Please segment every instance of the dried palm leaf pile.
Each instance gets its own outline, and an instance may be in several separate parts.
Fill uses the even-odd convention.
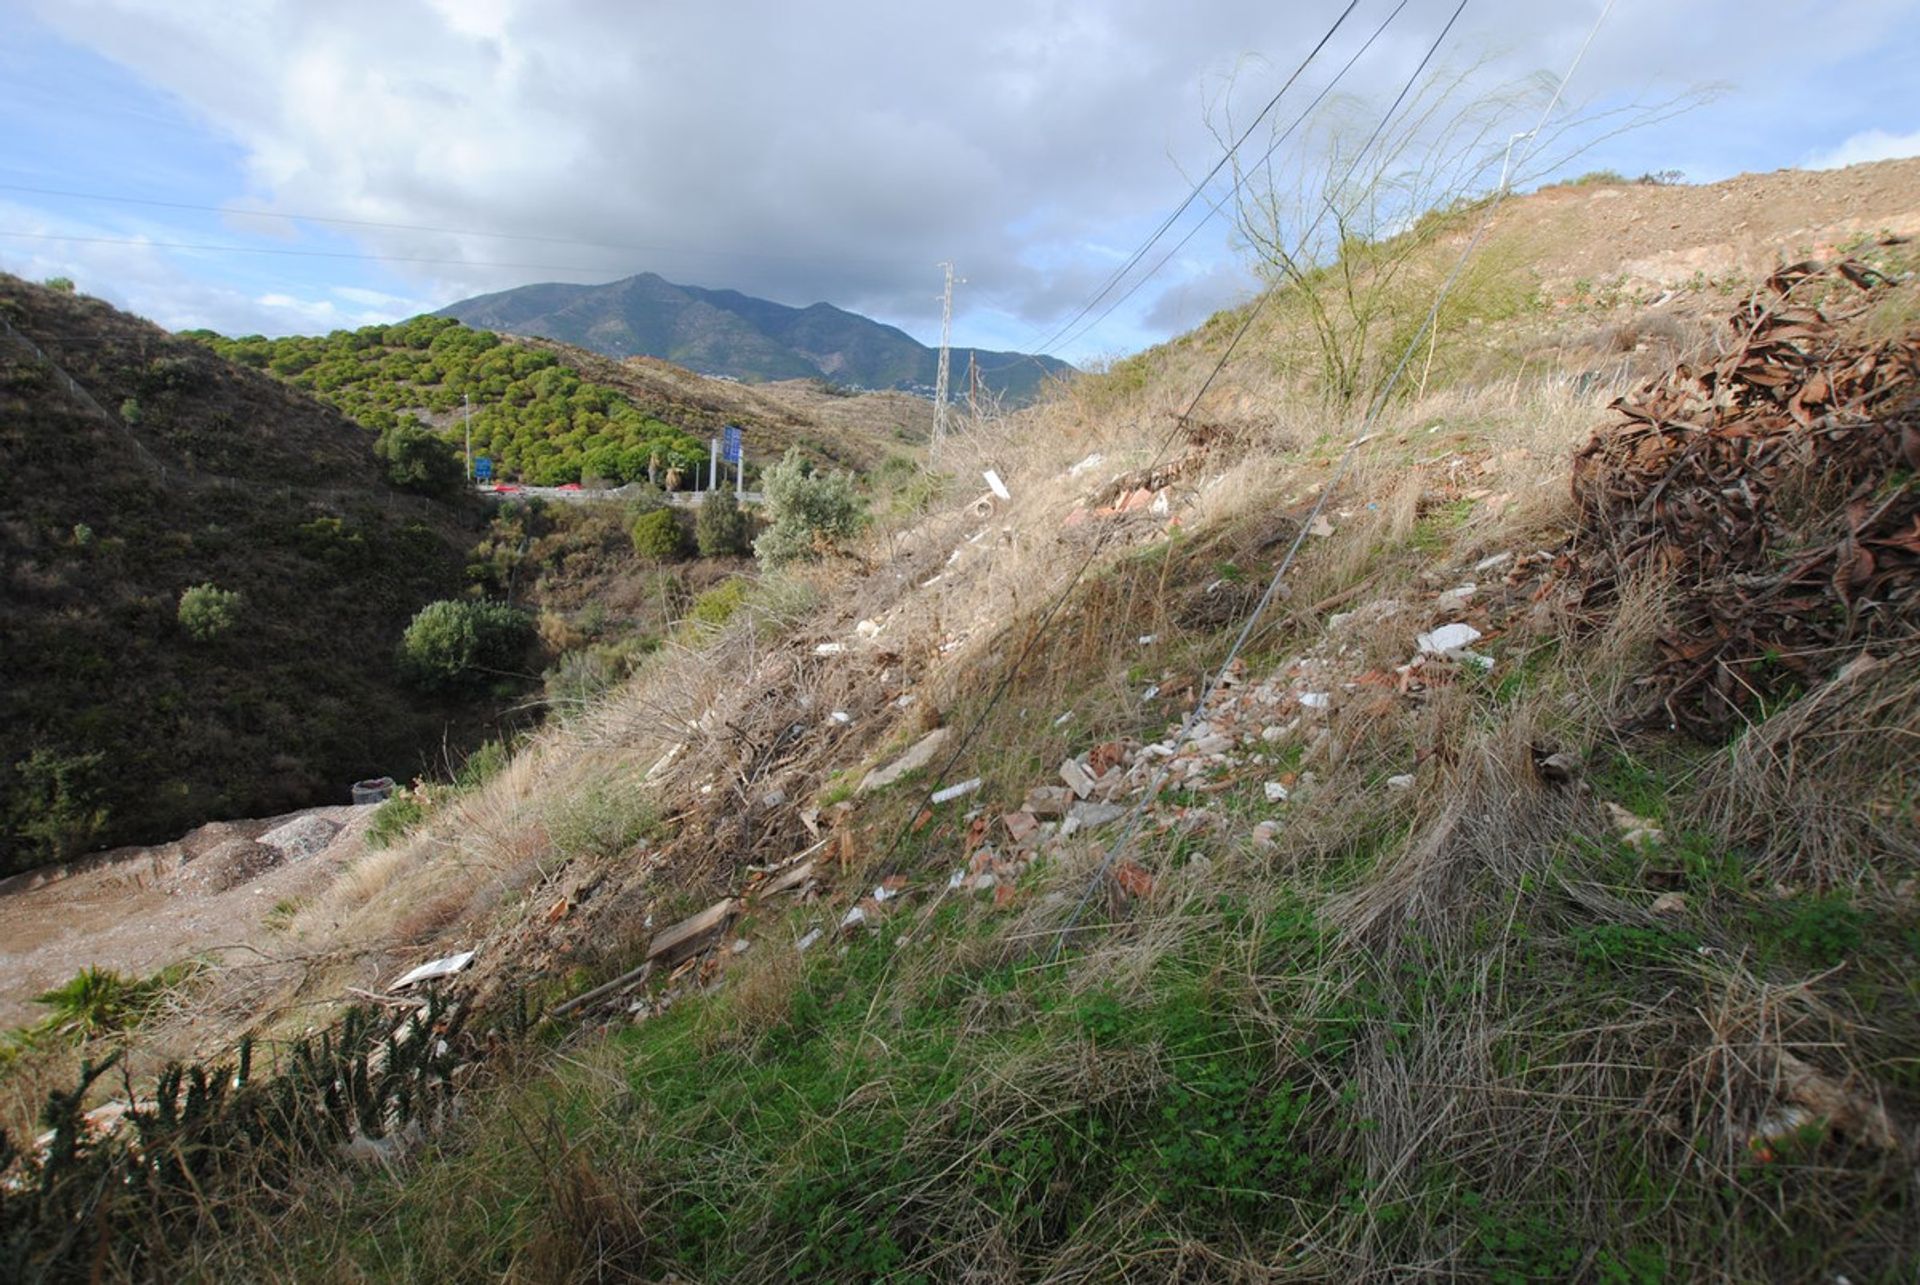
[[[1822,680],[1863,650],[1915,638],[1920,624],[1920,333],[1872,343],[1848,336],[1845,321],[1806,299],[1822,295],[1872,299],[1893,284],[1871,268],[1848,259],[1826,268],[1807,262],[1780,270],[1729,319],[1732,333],[1718,358],[1700,369],[1684,363],[1612,404],[1622,421],[1600,430],[1576,457],[1572,484],[1580,525],[1560,568],[1578,585],[1583,608],[1604,608],[1625,582],[1648,576],[1672,584],[1676,611],[1650,682],[1674,725],[1715,737],[1756,707]]]

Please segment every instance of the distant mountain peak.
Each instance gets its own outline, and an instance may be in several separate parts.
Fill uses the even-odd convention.
[[[478,328],[569,343],[609,357],[649,356],[673,362],[700,373],[752,382],[811,377],[868,389],[931,390],[936,378],[937,352],[899,329],[821,301],[799,308],[729,290],[680,285],[649,271],[601,285],[540,283],[466,299],[436,313]],[[1048,377],[1070,373],[1073,367],[1054,358],[956,347],[951,354],[956,391],[960,389],[970,360],[978,360],[981,386],[1015,405],[1030,400]]]

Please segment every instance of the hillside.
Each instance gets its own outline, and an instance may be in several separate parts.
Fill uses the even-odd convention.
[[[828,462],[862,469],[925,436],[932,410],[900,394],[870,394],[847,398],[831,411],[797,401],[793,395],[707,379],[664,363],[639,358],[623,363],[556,341],[504,337],[445,318],[425,317],[315,337],[229,339],[206,331],[189,334],[231,361],[271,373],[339,409],[376,433],[407,420],[425,423],[449,444],[463,450],[470,427],[475,456],[491,459],[496,477],[552,486],[594,477],[615,485],[678,468],[689,478],[709,460],[710,439],[731,423],[744,428],[750,461],[765,463],[796,444]]]
[[[7,583],[0,601],[1,872],[110,844],[166,838],[211,817],[259,814],[344,798],[349,782],[368,775],[408,773],[473,737],[479,726],[472,708],[423,700],[400,687],[392,651],[408,619],[425,601],[458,593],[477,515],[396,491],[380,474],[365,431],[321,404],[97,301],[0,277],[0,302],[0,542]],[[179,616],[183,591],[207,583],[240,598],[200,639]]]
[[[258,916],[239,953],[171,987],[135,1033],[35,1044],[0,1081],[0,1119],[17,1133],[56,1089],[46,1180],[9,1201],[32,1261],[193,1279],[862,1280],[1907,1280],[1920,1252],[1912,1167],[1920,1149],[1920,819],[1908,747],[1920,730],[1920,251],[1897,230],[1920,202],[1920,165],[1672,189],[1591,183],[1512,201],[1477,244],[1472,210],[1448,212],[1310,282],[1326,299],[1282,291],[969,432],[945,496],[881,524],[853,551],[732,581],[621,685],[521,744],[488,775],[433,789],[405,837],[379,850],[345,830],[284,912]],[[101,1142],[82,1130],[120,1118],[113,1084],[74,1093],[83,1057],[126,1045],[141,1089],[168,1056],[209,1059],[191,1120],[143,1110]],[[1696,212],[1724,199],[1771,211],[1749,247],[1762,271],[1690,266],[1726,230]],[[1477,246],[1430,339],[1411,328],[1469,243]],[[1408,380],[1371,420],[1367,402],[1406,352]],[[1011,498],[981,498],[971,480],[990,465]],[[1352,290],[1369,297],[1358,320],[1327,311]],[[422,990],[403,975],[438,959],[446,971]],[[207,896],[244,922],[243,892]]]
[[[450,305],[434,315],[456,318],[474,327],[558,340],[613,357],[652,356],[699,372],[752,382],[817,378],[857,388],[931,391],[936,383],[937,352],[898,329],[820,302],[798,309],[732,291],[677,285],[649,272],[603,285],[538,284],[480,296]],[[1058,359],[956,347],[950,354],[955,389],[965,388],[969,362],[977,362],[983,387],[1014,405],[1030,401],[1048,379],[1073,370]]]

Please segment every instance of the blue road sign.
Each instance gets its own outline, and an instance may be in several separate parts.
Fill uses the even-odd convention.
[[[735,463],[740,462],[742,445],[741,429],[737,426],[728,425],[723,429],[722,458],[728,462]]]
[[[491,479],[493,472],[492,460],[488,457],[482,456],[476,458],[474,462],[474,474],[476,479],[483,482]]]

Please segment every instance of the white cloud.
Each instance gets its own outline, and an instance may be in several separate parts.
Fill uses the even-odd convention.
[[[1899,134],[1876,128],[1852,134],[1836,147],[1810,156],[1800,164],[1803,169],[1835,169],[1862,163],[1920,156],[1920,130]]]
[[[536,280],[604,281],[642,270],[800,304],[825,300],[932,334],[940,259],[953,259],[967,278],[955,338],[966,341],[969,311],[1045,330],[1065,319],[1110,268],[1095,247],[1131,248],[1219,153],[1203,122],[1206,104],[1250,53],[1235,105],[1263,101],[1340,9],[1344,0],[1217,0],[1176,14],[1153,0],[978,1],[964,12],[883,0],[543,4],[540,0],[256,0],[43,0],[34,10],[46,25],[176,99],[238,153],[235,202],[303,214],[505,234],[337,228],[369,253],[459,261],[390,266],[401,280],[361,281],[435,303]],[[1824,34],[1817,52],[1776,34],[1803,22],[1805,0],[1622,0],[1585,59],[1571,96],[1654,95],[1736,75],[1752,82],[1739,124],[1764,137],[1834,97],[1809,88],[1811,78],[1911,31],[1916,0],[1851,0],[1848,22]],[[1494,77],[1565,66],[1604,1],[1481,0],[1456,33],[1455,61],[1495,45]],[[1451,8],[1413,5],[1355,72],[1352,86],[1385,102]],[[1199,287],[1157,309],[1158,280],[1093,341],[1133,338],[1222,295]],[[1226,271],[1232,256],[1223,219],[1184,251],[1195,281]],[[1389,8],[1365,3],[1328,51],[1326,67],[1342,61]],[[1717,136],[1701,117],[1676,128]]]

